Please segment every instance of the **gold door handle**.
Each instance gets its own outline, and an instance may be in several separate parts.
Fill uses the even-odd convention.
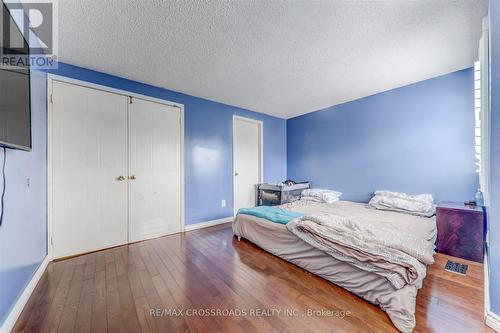
[[[119,181],[124,181],[125,179],[125,177],[121,175],[116,179]]]
[[[135,175],[133,175],[129,176],[130,181],[131,180],[133,180],[137,179]]]

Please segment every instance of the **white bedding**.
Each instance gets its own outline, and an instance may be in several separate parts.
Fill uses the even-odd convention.
[[[369,201],[369,206],[376,209],[393,211],[427,217],[434,216],[436,207],[433,202],[433,198],[431,194],[410,195],[404,193],[385,191],[376,191],[374,197]]]
[[[245,238],[271,253],[295,264],[334,283],[379,306],[387,313],[394,324],[401,332],[410,333],[415,326],[415,311],[417,290],[421,287],[421,283],[415,284],[407,284],[398,289],[385,277],[380,274],[364,269],[333,257],[329,254],[310,245],[289,231],[285,225],[276,223],[250,215],[238,214],[233,223],[233,233],[237,236]],[[346,217],[374,227],[392,228],[395,232],[402,230],[433,245],[437,236],[435,218],[426,218],[407,214],[371,209],[368,205],[345,201],[341,201],[330,204],[302,201],[296,201],[279,207],[308,214],[328,213]],[[424,269],[419,279],[424,279],[426,269],[424,264]]]

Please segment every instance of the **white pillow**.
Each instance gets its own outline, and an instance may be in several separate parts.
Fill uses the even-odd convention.
[[[410,195],[404,193],[385,191],[376,191],[374,197],[369,201],[369,206],[376,209],[394,211],[406,213],[414,215],[429,217],[434,215],[436,206],[433,203],[433,199],[431,194]]]
[[[386,197],[392,197],[405,199],[426,201],[432,203],[433,203],[433,198],[432,194],[425,193],[425,194],[412,195],[404,193],[398,192],[386,191],[382,191],[378,190],[380,191],[375,191],[375,195],[378,195]]]
[[[302,191],[301,196],[301,200],[306,200],[320,202],[331,203],[339,200],[339,199],[342,194],[341,192],[325,189],[306,189]]]
[[[322,198],[324,202],[328,203],[332,203],[338,201],[339,201],[339,199],[341,194],[335,194],[340,192],[333,193],[331,192],[326,192],[322,194]]]

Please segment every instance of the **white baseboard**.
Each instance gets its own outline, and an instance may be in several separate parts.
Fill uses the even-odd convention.
[[[488,326],[497,332],[500,332],[500,316],[499,316],[494,313],[490,311],[488,311],[486,317],[486,325]]]
[[[496,315],[495,313],[491,312],[490,307],[489,280],[489,262],[488,264],[489,257],[487,252],[485,252],[484,261],[484,298],[485,320],[485,324],[497,332],[500,332],[500,316]]]
[[[47,255],[38,268],[20,296],[9,314],[0,328],[0,333],[10,333],[23,310],[25,306],[46,269],[50,261],[48,255]]]
[[[185,226],[184,231],[190,231],[198,229],[205,228],[217,225],[226,223],[234,221],[232,216],[229,217],[227,217],[215,220],[208,221],[194,224],[188,225]]]
[[[490,299],[489,278],[489,258],[488,253],[486,250],[484,254],[483,268],[484,274],[483,273],[484,283],[484,317],[486,318],[488,314],[490,311]]]

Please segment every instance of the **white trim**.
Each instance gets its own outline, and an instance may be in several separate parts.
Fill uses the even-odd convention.
[[[259,169],[260,167],[259,174],[259,183],[263,183],[264,175],[264,136],[263,134],[264,130],[263,121],[236,115],[233,115],[232,126],[232,174],[233,192],[232,197],[233,195],[233,216],[237,215],[236,214],[235,207],[235,185],[234,154],[234,134],[235,120],[245,121],[257,124],[259,125],[260,137],[260,142],[259,153],[260,157]]]
[[[81,86],[94,89],[101,90],[113,93],[126,96],[130,96],[171,106],[175,106],[184,109],[184,105],[179,103],[174,102],[163,99],[140,94],[121,89],[113,88],[108,86],[97,84],[90,82],[82,80],[67,77],[50,73],[47,73],[47,79],[54,80]]]
[[[485,322],[487,326],[488,326],[497,332],[500,332],[500,316],[497,315],[490,311],[488,311]]]
[[[5,320],[3,324],[0,328],[0,333],[8,333],[12,330],[23,310],[34,290],[40,280],[48,265],[50,261],[48,254],[41,263],[35,272],[30,281],[24,289],[22,293],[16,302],[14,306]]]
[[[53,82],[56,81],[104,91],[158,103],[164,105],[178,107],[180,110],[180,163],[181,191],[180,195],[181,199],[181,207],[180,228],[181,232],[185,230],[185,208],[184,189],[185,185],[184,158],[184,105],[166,100],[135,93],[124,90],[109,87],[89,82],[48,73],[47,76],[47,214],[48,256],[50,260],[53,260],[53,244],[52,239],[53,235],[52,214],[52,124],[52,114],[53,110],[52,99]]]
[[[490,65],[489,64],[491,56],[489,49],[489,24],[488,17],[484,17],[482,24],[482,35],[479,42],[478,55],[480,67],[480,91],[481,95],[480,118],[481,140],[481,157],[479,171],[480,188],[483,193],[484,203],[485,207],[490,205],[491,184],[490,159],[491,121],[490,98],[489,69]]]
[[[221,224],[228,223],[233,221],[233,217],[231,216],[229,217],[222,218],[220,219],[214,220],[188,225],[185,226],[184,231],[190,231],[209,227],[214,226]]]
[[[484,298],[485,320],[485,324],[497,332],[500,332],[500,317],[491,311],[490,306],[489,283],[489,274],[488,259],[488,255],[489,254],[485,253],[484,260]]]
[[[483,282],[484,290],[484,314],[485,318],[487,317],[489,312],[490,312],[490,305],[489,284],[489,280],[488,253],[486,250],[484,254],[483,267],[483,274],[484,284]]]
[[[47,210],[46,214],[47,218],[47,254],[51,261],[54,257],[53,250],[53,243],[52,216],[52,148],[52,140],[53,142],[52,133],[52,85],[53,79],[52,74],[47,74],[47,87],[46,91],[47,95],[46,97],[47,121],[47,171]]]

